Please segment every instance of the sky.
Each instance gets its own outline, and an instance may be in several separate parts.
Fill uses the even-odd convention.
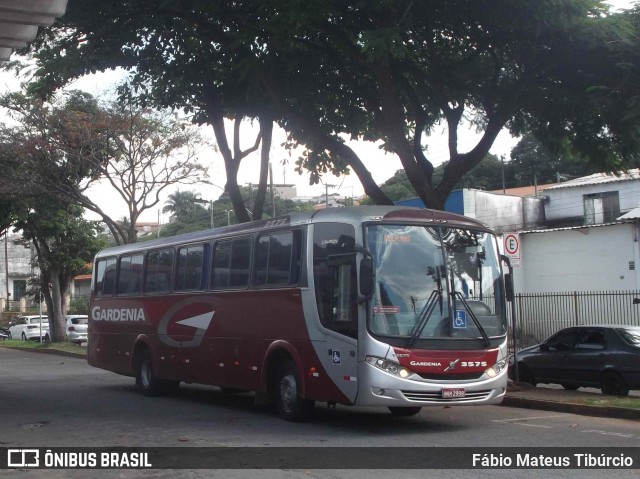
[[[274,183],[292,183],[296,185],[298,196],[319,196],[325,193],[325,185],[331,185],[328,189],[329,193],[358,197],[365,193],[355,174],[340,176],[326,175],[322,177],[322,184],[310,185],[308,173],[301,175],[295,171],[295,165],[299,152],[288,152],[280,146],[286,138],[283,130],[275,128],[270,157],[272,166]],[[360,141],[354,141],[347,143],[366,164],[376,183],[381,184],[394,175],[397,170],[403,168],[397,156],[387,154],[375,143]],[[209,177],[214,186],[206,185],[180,186],[180,191],[193,191],[199,193],[203,200],[215,200],[219,197],[226,182],[226,178],[222,156],[213,150],[201,157],[201,162],[209,167]],[[67,88],[83,90],[97,97],[104,97],[109,95],[117,83],[123,79],[122,73],[111,71],[86,76],[74,82]],[[446,132],[445,128],[437,128],[426,140],[427,154],[430,161],[436,166],[449,159]],[[113,191],[103,185],[90,190],[90,198],[106,208],[112,217],[121,217],[127,215],[127,209],[123,199],[120,203],[113,195]],[[258,182],[259,168],[259,151],[242,160],[238,178],[241,185]],[[509,159],[511,150],[517,144],[517,140],[504,131],[498,136],[489,153]],[[461,127],[459,133],[459,151],[465,152],[474,147],[480,136],[469,128]],[[20,80],[5,72],[0,72],[0,93],[17,90],[20,86]],[[158,207],[147,211],[140,217],[139,221],[157,221],[160,214],[162,224],[169,220],[158,212],[164,207],[164,199]],[[255,132],[249,124],[242,126],[241,145],[244,149],[255,142]],[[632,0],[613,0],[608,2],[616,8],[627,8],[636,2]],[[203,133],[213,140],[212,127],[203,127]],[[164,196],[174,192],[176,188],[169,188]],[[88,214],[87,218],[96,219],[94,215]]]

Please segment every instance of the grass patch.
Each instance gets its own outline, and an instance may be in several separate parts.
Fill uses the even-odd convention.
[[[8,340],[0,341],[0,346],[5,347],[19,349],[51,350],[56,350],[86,356],[86,347],[77,345],[77,344],[69,342],[53,343],[41,343],[36,341]]]
[[[587,405],[605,407],[619,407],[631,409],[640,409],[640,398],[634,397],[604,397],[601,399],[585,399],[583,402]]]

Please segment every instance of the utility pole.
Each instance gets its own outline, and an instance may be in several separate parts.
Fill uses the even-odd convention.
[[[325,208],[328,208],[328,188],[331,187],[335,187],[335,185],[327,184],[325,184]]]
[[[8,229],[6,229],[4,233],[4,248],[5,270],[6,292],[7,305],[10,298],[9,281],[9,277],[8,254]]]
[[[273,182],[273,178],[272,165],[273,164],[269,163],[269,168],[270,186],[270,190],[272,206],[272,217],[275,217],[276,215],[275,200]]]

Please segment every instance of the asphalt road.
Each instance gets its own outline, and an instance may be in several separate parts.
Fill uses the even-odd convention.
[[[411,418],[394,418],[384,409],[338,407],[333,410],[319,404],[313,420],[307,423],[290,423],[281,419],[272,411],[254,407],[252,395],[222,393],[218,388],[183,385],[176,397],[146,398],[135,389],[133,379],[93,368],[80,359],[0,348],[0,447],[140,447],[144,446],[207,447],[286,447],[313,446],[345,448],[356,446],[382,448],[401,447],[492,447],[499,452],[502,447],[640,447],[640,428],[637,421],[609,419],[496,406],[424,408],[419,416]],[[314,477],[322,478],[363,477],[357,470],[325,470],[307,471],[210,471],[90,471],[0,471],[0,476],[27,478],[38,477]],[[550,471],[498,470],[437,470],[429,477],[547,477]],[[602,477],[602,471],[553,470],[554,477]],[[393,471],[393,477],[426,477],[423,471]],[[616,470],[614,477],[639,477],[640,470]],[[368,471],[367,477],[389,477],[390,471]]]

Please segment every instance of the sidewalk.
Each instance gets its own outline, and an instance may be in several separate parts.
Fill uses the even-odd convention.
[[[535,387],[525,383],[516,383],[509,381],[507,393],[502,403],[504,406],[572,413],[574,414],[614,418],[640,420],[640,409],[606,406],[601,406],[585,404],[586,400],[600,400],[607,398],[594,389],[580,389],[576,391],[571,391],[549,385],[548,387],[542,386]],[[631,396],[636,398],[640,402],[637,391],[632,391]]]

